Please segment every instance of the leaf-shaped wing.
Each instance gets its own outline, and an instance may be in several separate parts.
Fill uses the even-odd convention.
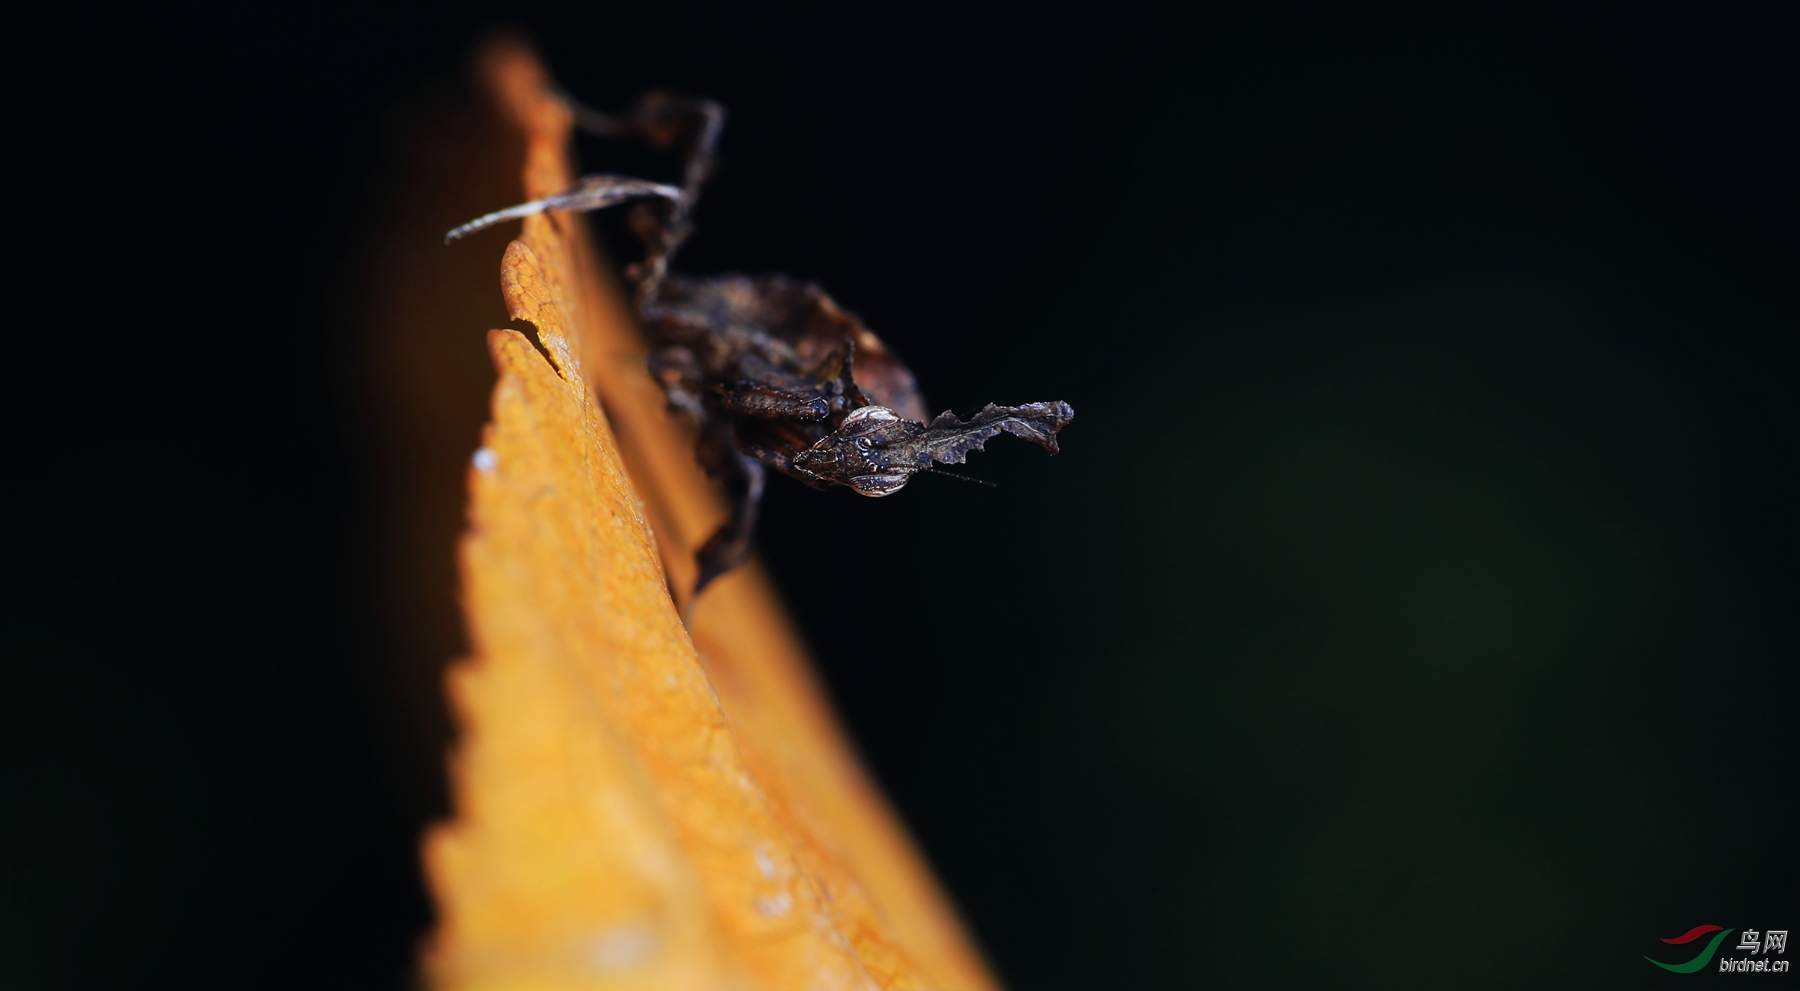
[[[884,342],[851,313],[838,306],[818,285],[777,275],[696,277],[672,275],[644,314],[660,335],[707,353],[702,362],[721,366],[743,350],[754,350],[769,358],[789,361],[792,371],[814,376],[844,350],[847,340],[855,346],[853,379],[874,404],[890,408],[903,418],[921,422],[928,416],[914,376]]]
[[[965,422],[948,410],[934,418],[915,442],[920,450],[936,462],[948,464],[964,463],[969,452],[983,449],[985,442],[1001,433],[1009,433],[1037,444],[1054,454],[1058,452],[1057,433],[1073,419],[1073,410],[1066,402],[1057,401],[1012,407],[989,404]]]

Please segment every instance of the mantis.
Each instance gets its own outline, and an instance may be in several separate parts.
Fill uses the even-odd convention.
[[[875,334],[815,285],[780,275],[686,276],[669,271],[670,262],[693,231],[692,216],[701,190],[712,171],[726,112],[714,101],[651,92],[623,115],[607,115],[572,103],[578,128],[604,137],[642,140],[657,150],[678,150],[683,160],[682,185],[672,186],[616,174],[587,174],[562,193],[487,214],[447,232],[446,243],[495,224],[551,210],[594,211],[630,203],[629,227],[644,245],[645,257],[627,268],[639,317],[653,343],[650,367],[673,409],[692,418],[698,428],[696,455],[709,476],[722,483],[731,501],[731,514],[698,550],[695,594],[748,557],[769,469],[821,490],[841,485],[870,498],[894,495],[919,473],[936,473],[933,464],[959,464],[999,433],[1011,434],[1057,454],[1059,433],[1074,417],[1070,405],[1059,401],[1010,406],[987,405],[966,420],[949,411],[930,418],[913,374]]]

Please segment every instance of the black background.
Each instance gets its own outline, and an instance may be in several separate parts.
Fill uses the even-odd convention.
[[[342,604],[372,516],[341,358],[358,258],[407,107],[457,90],[469,46],[499,24],[527,33],[571,92],[608,108],[655,84],[715,96],[734,113],[684,268],[783,272],[819,280],[909,359],[936,408],[1065,398],[1079,413],[1056,459],[1002,441],[968,468],[998,491],[927,478],[883,502],[775,485],[762,545],[867,756],[1014,988],[1638,985],[1668,978],[1640,958],[1685,959],[1656,940],[1699,924],[1790,929],[1796,921],[1794,393],[1794,35],[1776,8],[1535,9],[1507,3],[1413,10],[1265,7],[1246,15],[1122,5],[1009,15],[976,7],[332,10],[32,13],[11,46],[14,288],[6,736],[5,984],[30,987],[399,987],[429,917],[412,852],[442,785],[395,782],[380,724],[398,701],[367,690],[367,613]],[[854,565],[857,595],[819,566]]]

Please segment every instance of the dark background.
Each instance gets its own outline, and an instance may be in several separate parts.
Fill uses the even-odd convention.
[[[1065,398],[1079,412],[1057,459],[1002,441],[968,468],[998,491],[927,477],[888,501],[774,485],[762,544],[860,743],[1012,987],[1630,986],[1683,980],[1641,960],[1687,958],[1656,939],[1700,925],[1796,927],[1794,410],[1795,252],[1793,34],[1777,8],[1270,9],[1243,15],[1120,5],[1008,16],[976,7],[572,9],[201,11],[26,15],[13,42],[14,348],[6,715],[3,983],[21,987],[397,988],[429,919],[413,851],[442,783],[406,779],[382,723],[406,703],[371,687],[371,610],[347,604],[373,523],[343,354],[355,323],[355,260],[381,212],[408,109],[456,94],[469,47],[496,24],[525,31],[571,91],[604,108],[660,84],[718,97],[734,115],[684,268],[786,272],[819,280],[909,359],[937,408]],[[863,562],[878,609],[814,578],[819,554]]]

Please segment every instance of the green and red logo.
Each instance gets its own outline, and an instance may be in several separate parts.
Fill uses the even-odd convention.
[[[1661,939],[1665,944],[1679,945],[1692,943],[1713,933],[1709,941],[1692,959],[1685,962],[1672,964],[1645,957],[1650,962],[1663,969],[1678,973],[1694,973],[1708,966],[1728,935],[1735,932],[1740,934],[1734,949],[1744,955],[1720,957],[1716,970],[1722,973],[1790,973],[1790,961],[1775,956],[1785,957],[1789,930],[1748,927],[1740,929],[1724,929],[1715,925],[1701,925],[1692,929],[1680,936]]]
[[[1679,973],[1694,973],[1707,966],[1715,954],[1721,942],[1734,930],[1721,928],[1715,925],[1701,925],[1693,928],[1681,935],[1673,938],[1664,938],[1660,941],[1669,944],[1678,945],[1691,943],[1711,933],[1715,934],[1701,951],[1689,961],[1676,964],[1665,963],[1646,956],[1644,958],[1657,966],[1669,971]]]

